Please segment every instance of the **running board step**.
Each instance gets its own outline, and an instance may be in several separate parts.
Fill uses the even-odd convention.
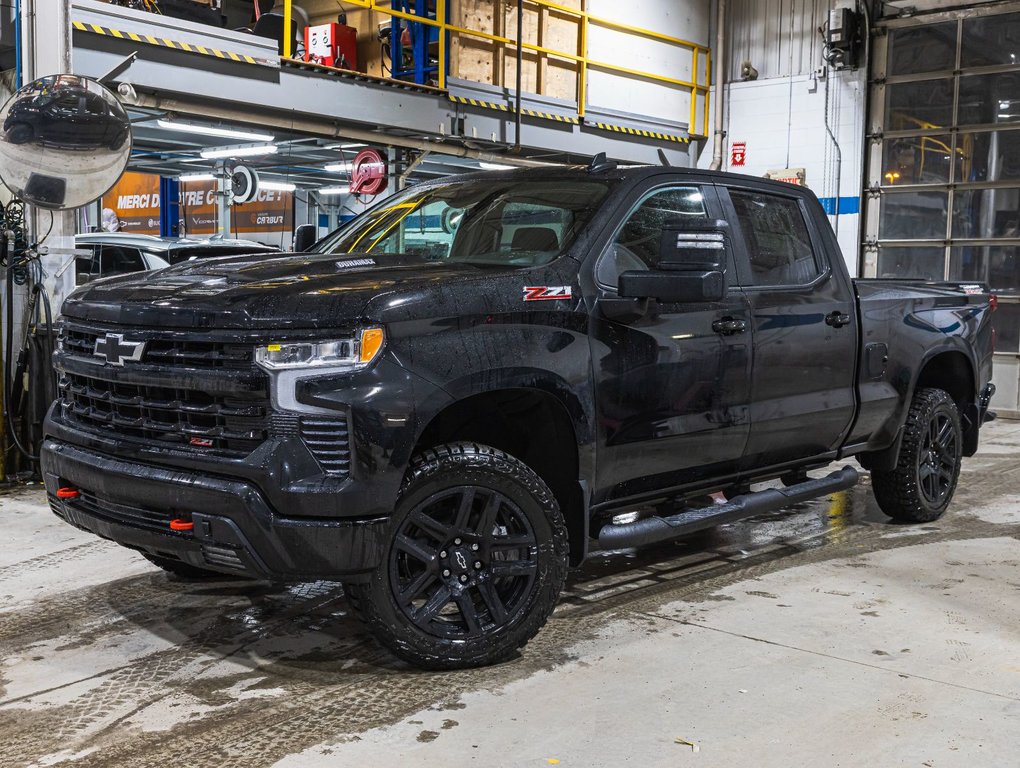
[[[854,467],[847,466],[822,478],[812,479],[784,488],[771,488],[735,497],[726,503],[698,509],[694,509],[666,517],[652,517],[625,524],[607,524],[599,530],[598,541],[602,549],[609,550],[637,547],[670,540],[724,523],[780,509],[793,504],[851,488],[858,483],[859,473]]]

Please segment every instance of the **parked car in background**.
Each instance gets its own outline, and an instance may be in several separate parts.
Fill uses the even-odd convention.
[[[77,284],[97,278],[162,268],[193,259],[222,256],[273,253],[279,249],[253,241],[215,238],[206,239],[170,238],[122,233],[96,233],[77,235],[76,248],[91,251],[91,255],[80,255],[76,261]]]

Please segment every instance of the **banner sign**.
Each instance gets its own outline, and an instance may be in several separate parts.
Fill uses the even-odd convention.
[[[293,229],[294,195],[290,192],[270,190],[260,190],[251,202],[234,206],[232,210],[231,223],[233,233],[237,235],[290,233]],[[216,233],[217,223],[216,200],[216,182],[182,182],[181,187],[181,210],[188,235],[210,235]]]
[[[135,234],[160,235],[160,210],[159,177],[152,174],[126,172],[112,190],[103,197],[102,207],[112,209],[120,221],[120,231]],[[260,190],[252,202],[232,207],[232,236],[291,234],[294,224],[294,195],[290,192],[271,190]],[[217,212],[216,181],[182,182],[180,186],[180,216],[184,225],[181,235],[194,236],[209,236],[217,232]]]
[[[143,234],[160,235],[160,210],[159,177],[154,175],[130,172],[126,172],[114,187],[102,198],[102,208],[113,210],[120,222],[120,231],[135,234]]]

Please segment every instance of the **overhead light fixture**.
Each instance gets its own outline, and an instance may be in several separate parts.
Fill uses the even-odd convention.
[[[278,147],[273,144],[263,144],[261,145],[232,147],[228,147],[206,150],[201,151],[200,155],[204,159],[214,159],[246,157],[277,153]]]
[[[160,128],[196,134],[258,142],[270,142],[274,140],[274,135],[240,130],[230,129],[159,119],[155,122]]]
[[[503,170],[513,170],[516,166],[494,163],[479,161],[479,167],[484,170],[490,170],[494,171]]]
[[[325,149],[330,150],[342,149],[343,150],[350,150],[368,147],[368,145],[363,143],[343,143],[341,144],[334,144],[326,146]]]
[[[296,185],[292,183],[265,181],[260,181],[259,184],[260,189],[275,191],[282,191],[291,192],[296,190]]]
[[[213,173],[193,173],[191,174],[186,174],[179,176],[179,182],[185,182],[215,181],[216,177]]]
[[[350,186],[336,186],[334,187],[328,187],[320,188],[317,192],[321,195],[338,195],[349,194],[351,191]]]
[[[324,170],[328,172],[335,172],[339,173],[350,172],[353,164],[350,162],[342,162],[324,166]]]

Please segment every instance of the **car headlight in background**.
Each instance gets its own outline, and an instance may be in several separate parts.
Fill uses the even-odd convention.
[[[362,330],[352,338],[326,341],[304,341],[271,343],[257,348],[255,359],[260,366],[268,370],[282,370],[308,368],[322,368],[354,370],[366,367],[377,358],[382,349],[385,336],[382,328],[370,328]]]

